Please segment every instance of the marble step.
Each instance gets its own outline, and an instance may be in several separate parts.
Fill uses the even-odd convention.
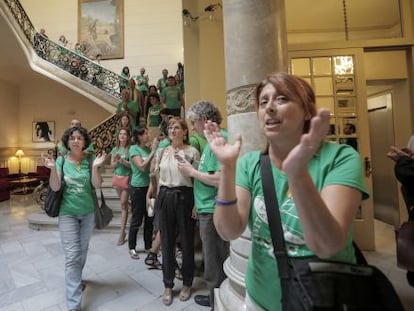
[[[39,212],[35,213],[28,214],[27,220],[30,228],[36,230],[57,230],[58,224],[58,217],[52,218],[48,216],[43,212]],[[104,232],[118,232],[120,227],[120,218],[114,212],[114,216],[110,224],[105,228],[97,231]]]

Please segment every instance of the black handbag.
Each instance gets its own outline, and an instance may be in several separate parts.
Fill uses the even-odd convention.
[[[63,167],[65,159],[65,157],[62,157],[61,183],[61,188],[57,191],[53,191],[49,184],[47,191],[45,200],[44,209],[46,213],[49,217],[57,217],[59,214],[62,197],[64,186],[64,176]]]
[[[103,229],[108,226],[108,225],[111,221],[113,217],[113,212],[111,208],[107,206],[102,190],[101,188],[100,190],[100,194],[101,204],[99,205],[95,187],[93,186],[92,179],[92,158],[93,157],[89,156],[89,166],[91,174],[91,181],[92,195],[95,207],[95,225],[96,229]]]
[[[262,155],[260,161],[262,184],[269,226],[280,278],[282,294],[282,307],[284,311],[321,310],[388,310],[399,311],[404,309],[396,292],[391,283],[381,271],[374,266],[363,264],[353,264],[323,260],[316,257],[291,257],[287,255],[278,204],[270,162],[268,155]],[[277,208],[271,210],[273,206]]]
[[[100,190],[101,198],[101,203],[99,207],[98,202],[96,194],[95,189],[92,190],[95,204],[95,223],[96,229],[103,229],[108,226],[108,225],[111,221],[113,217],[113,212],[111,208],[106,205],[105,199],[103,195],[102,189]]]

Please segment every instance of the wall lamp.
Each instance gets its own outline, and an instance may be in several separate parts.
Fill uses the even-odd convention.
[[[22,172],[21,169],[21,159],[24,155],[24,153],[22,149],[18,149],[16,152],[16,154],[15,154],[18,159],[19,168],[19,172],[18,173],[20,177]]]

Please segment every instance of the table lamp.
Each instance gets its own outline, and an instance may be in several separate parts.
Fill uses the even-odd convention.
[[[19,175],[21,175],[21,157],[25,155],[24,154],[23,150],[19,149],[15,152],[17,153],[15,154],[18,159],[19,163]]]

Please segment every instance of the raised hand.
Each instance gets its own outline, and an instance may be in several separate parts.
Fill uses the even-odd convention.
[[[42,154],[42,158],[44,165],[50,169],[55,168],[56,164],[56,162],[54,158],[52,157],[54,156],[48,156],[44,157]]]
[[[156,137],[155,137],[152,142],[151,145],[151,150],[154,151],[155,151],[158,146],[159,142],[158,138]]]
[[[329,129],[330,121],[330,112],[326,109],[319,109],[316,116],[312,118],[309,132],[302,135],[300,142],[289,153],[282,164],[282,169],[287,175],[294,176],[300,175],[308,171],[308,164],[311,158],[312,158],[319,148],[321,143],[327,134]]]
[[[234,165],[237,160],[238,156],[240,152],[241,142],[241,136],[238,136],[234,144],[228,144],[222,135],[218,126],[215,122],[207,121],[204,128],[204,134],[209,144],[212,151],[218,160],[222,165]]]
[[[107,155],[105,151],[101,152],[103,153],[98,154],[93,162],[93,166],[97,166],[98,167],[102,165],[106,159]]]

